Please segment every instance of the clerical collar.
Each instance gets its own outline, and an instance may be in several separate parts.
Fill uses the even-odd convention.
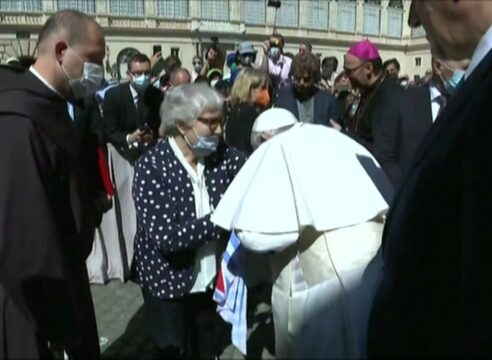
[[[54,88],[38,71],[31,65],[29,69],[30,72],[34,75],[47,87],[54,92],[63,99],[65,99],[65,97]]]

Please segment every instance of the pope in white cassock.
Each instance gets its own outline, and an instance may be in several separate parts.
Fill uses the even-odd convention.
[[[367,150],[349,138],[333,129],[321,125],[299,124],[289,111],[281,109],[270,109],[259,116],[253,129],[259,137],[252,136],[254,142],[269,138],[273,134],[262,130],[277,128],[285,130],[262,144],[251,156],[230,186],[212,216],[212,222],[227,230],[235,230],[244,246],[254,251],[269,253],[274,282],[272,293],[272,302],[277,358],[365,358],[368,318],[374,295],[383,268],[378,251],[380,246],[384,215],[388,209],[391,186],[377,162]]]

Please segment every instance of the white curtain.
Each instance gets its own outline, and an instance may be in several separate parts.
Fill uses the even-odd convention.
[[[187,19],[189,16],[189,0],[157,0],[157,12],[159,17],[167,18],[172,19]]]
[[[116,15],[129,16],[144,16],[145,12],[144,5],[144,0],[109,0],[110,14]]]
[[[311,0],[305,3],[308,8],[308,22],[306,25],[306,27],[314,29],[328,30],[329,20],[328,22],[329,16],[329,1],[323,0]]]
[[[299,0],[282,0],[281,7],[278,9],[276,22],[278,27],[292,27],[297,28],[299,23]]]
[[[95,12],[95,0],[57,0],[57,2],[58,10],[67,9],[72,9],[80,11],[86,13],[90,14],[94,14]]]
[[[337,29],[338,31],[355,33],[356,27],[356,1],[347,1],[338,1],[337,6]]]

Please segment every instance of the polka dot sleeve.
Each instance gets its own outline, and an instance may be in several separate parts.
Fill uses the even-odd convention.
[[[149,162],[139,162],[135,169],[135,173],[133,194],[137,211],[137,221],[142,227],[148,238],[152,240],[163,253],[174,253],[192,249],[199,247],[207,242],[221,239],[222,231],[214,226],[210,221],[210,215],[200,218],[186,221],[180,220],[180,215],[176,208],[176,201],[173,201],[172,196],[162,183],[162,174]]]

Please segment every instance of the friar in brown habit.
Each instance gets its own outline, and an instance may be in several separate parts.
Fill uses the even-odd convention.
[[[74,101],[92,94],[100,84],[103,74],[102,64],[105,54],[105,44],[102,28],[87,15],[66,9],[49,18],[39,34],[38,59],[32,67],[24,73],[0,68],[0,333],[0,359],[52,358],[54,353],[67,353],[70,359],[99,359],[99,348],[95,318],[85,263],[92,246],[92,231],[95,220],[87,209],[79,159],[84,156],[77,130],[67,111],[67,101]]]

